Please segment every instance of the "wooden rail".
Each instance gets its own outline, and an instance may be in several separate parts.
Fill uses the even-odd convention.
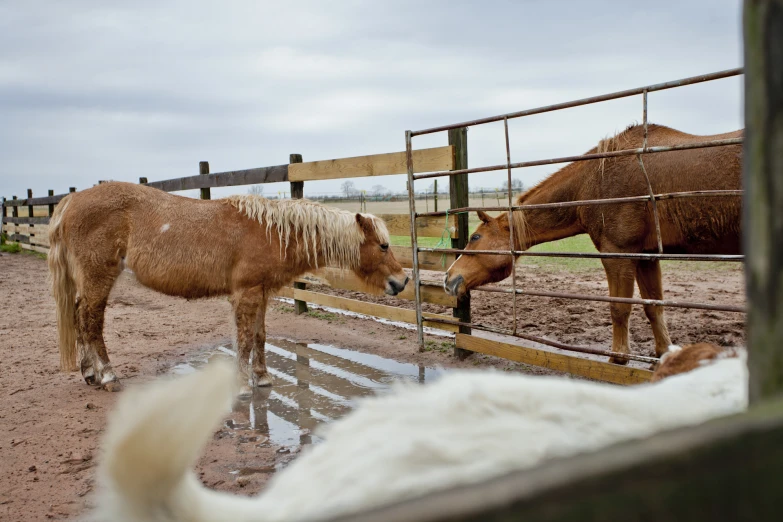
[[[456,340],[456,346],[461,349],[493,356],[535,366],[543,367],[592,379],[619,384],[639,384],[649,381],[652,374],[651,370],[630,367],[542,349],[537,349],[473,336],[466,334],[458,334]]]
[[[298,163],[289,165],[288,172],[288,181],[302,181],[336,179],[401,174],[407,173],[407,160],[405,151],[376,155]],[[452,146],[447,146],[438,148],[422,149],[413,151],[414,172],[429,172],[452,169],[454,164],[454,150]]]

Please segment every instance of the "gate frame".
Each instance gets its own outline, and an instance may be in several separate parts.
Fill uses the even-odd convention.
[[[696,255],[664,254],[657,205],[658,200],[688,197],[735,197],[744,195],[742,190],[708,190],[655,194],[647,175],[642,156],[646,154],[711,147],[743,144],[744,138],[723,139],[673,146],[647,146],[648,125],[647,102],[648,93],[742,75],[744,70],[736,68],[697,76],[505,114],[405,133],[406,150],[408,161],[409,202],[418,341],[420,351],[424,346],[424,337],[419,286],[421,282],[418,254],[423,252],[465,255],[502,254],[511,256],[514,266],[511,289],[492,286],[482,286],[473,290],[512,294],[513,326],[511,330],[496,328],[463,319],[470,316],[469,310],[457,320],[438,319],[429,321],[459,327],[455,352],[456,357],[464,357],[470,352],[468,345],[476,347],[467,336],[472,328],[511,336],[578,353],[606,356],[655,364],[658,358],[565,344],[536,336],[517,332],[517,295],[526,295],[636,304],[705,309],[744,313],[745,307],[676,301],[597,296],[570,293],[527,291],[516,288],[516,257],[521,256],[597,258],[624,258],[654,260],[719,261],[744,262],[744,255]],[[580,253],[574,252],[552,253],[515,250],[512,211],[530,208],[551,208],[575,206],[614,204],[635,201],[651,201],[658,249],[658,253]],[[507,120],[637,95],[642,95],[644,136],[643,145],[639,148],[511,163]],[[511,189],[511,169],[625,156],[636,155],[648,189],[648,195],[619,198],[514,206]],[[509,213],[509,250],[479,250],[467,251],[457,248],[422,248],[418,246],[416,218],[457,215],[467,224],[467,212],[478,210],[504,210]],[[458,206],[447,211],[417,213],[415,203],[415,181],[446,176],[464,180],[468,174],[506,170],[508,187],[508,205],[504,207],[483,207]],[[412,137],[449,131],[450,144],[452,135],[459,133],[465,137],[465,166],[454,170],[419,174],[414,173],[412,157]],[[467,127],[501,121],[504,125],[506,164],[467,168]],[[588,372],[575,372],[599,379],[594,367]],[[498,349],[481,352],[498,356]],[[469,230],[459,235],[466,242]],[[467,292],[465,301],[469,307],[470,298]],[[462,189],[467,195],[467,181]],[[520,347],[521,352],[531,348]]]

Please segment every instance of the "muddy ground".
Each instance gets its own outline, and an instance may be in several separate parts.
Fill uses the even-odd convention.
[[[78,375],[58,372],[54,304],[48,292],[46,261],[31,254],[0,255],[0,480],[0,521],[73,519],[91,506],[99,444],[107,416],[118,395],[87,387]],[[164,296],[140,287],[130,276],[122,276],[115,287],[107,310],[105,336],[112,362],[127,387],[146,382],[221,344],[231,343],[230,308],[226,298],[190,301]],[[532,371],[521,365],[481,355],[460,362],[451,355],[448,339],[432,336],[429,351],[418,354],[414,332],[368,320],[321,313],[296,316],[289,305],[274,303],[267,316],[269,337],[328,344],[428,367],[495,367],[515,371]],[[195,469],[205,484],[216,489],[251,495],[261,490],[274,469],[295,458],[297,447],[281,447],[260,436],[249,436],[240,429],[248,422],[247,410],[237,409],[215,435]],[[575,344],[608,345],[611,339],[607,304],[528,298],[520,302],[520,325],[527,331]],[[667,298],[742,304],[742,272],[735,268],[714,272],[673,269],[666,272]],[[667,319],[675,342],[710,341],[722,344],[744,343],[744,317],[737,314],[671,309]],[[549,272],[536,267],[520,267],[518,280],[529,288],[605,293],[605,283],[601,271]],[[473,296],[474,317],[485,323],[508,327],[509,313],[508,296],[483,294]],[[636,353],[648,353],[652,347],[650,330],[640,310],[634,310],[632,337]],[[401,301],[379,296],[376,301],[399,305]]]

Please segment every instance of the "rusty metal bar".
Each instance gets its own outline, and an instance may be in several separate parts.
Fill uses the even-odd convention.
[[[743,143],[743,138],[731,138],[704,142],[669,146],[657,146],[599,153],[595,153],[549,159],[520,162],[511,164],[511,168],[521,168],[579,161],[644,154],[667,152],[722,146],[739,145]],[[502,164],[493,166],[420,174],[415,175],[414,179],[423,179],[464,174],[496,171],[506,169],[508,165]]]
[[[508,330],[480,324],[476,323],[465,323],[453,320],[437,318],[427,318],[428,322],[470,327],[486,331],[503,335],[507,335],[531,341],[564,350],[595,355],[613,357],[620,359],[633,360],[653,364],[659,362],[658,358],[637,355],[581,346],[567,344],[528,334],[512,333]]]
[[[449,130],[460,127],[466,127],[495,122],[505,119],[511,119],[538,114],[616,99],[642,94],[644,91],[651,92],[663,90],[736,76],[743,73],[743,68],[736,68],[703,75],[695,76],[673,81],[650,85],[642,87],[560,103],[501,115],[477,119],[459,123],[441,126],[411,132],[411,136],[416,136]]]
[[[512,209],[513,205],[512,200],[512,186],[509,137],[508,120],[506,117],[504,121],[505,141],[507,157],[507,187],[508,209],[509,233],[509,254],[511,258],[512,268],[511,274],[513,291],[512,307],[513,325],[512,333],[516,336],[517,330],[517,304],[516,281],[516,271],[515,258],[513,252],[515,247],[514,240],[514,222]]]
[[[700,254],[670,254],[648,253],[604,253],[598,252],[594,253],[574,252],[535,252],[514,250],[513,254],[518,256],[541,257],[590,258],[600,259],[604,258],[617,259],[657,260],[686,261],[713,261],[740,262],[744,261],[744,255],[722,255]],[[481,255],[485,254],[498,255],[508,254],[506,250],[468,250],[424,247],[419,247],[417,252],[449,253],[463,255]]]
[[[417,335],[420,351],[424,350],[424,343],[420,281],[420,274],[418,260],[418,248],[417,233],[415,217],[416,213],[414,184],[415,180],[413,176],[414,169],[413,164],[411,131],[405,131],[407,166],[410,221],[412,248],[412,262],[415,299],[416,320],[417,328]]]
[[[651,182],[646,170],[641,154],[637,154],[637,159],[645,179],[652,207],[654,221],[658,248],[658,253],[663,253],[662,235],[661,232],[658,208]],[[643,122],[644,132],[642,150],[647,151],[648,132],[647,103],[647,90],[643,91]]]
[[[666,300],[644,299],[601,296],[568,293],[527,290],[523,290],[517,289],[515,294],[539,297],[571,299],[602,302],[664,306],[675,308],[686,308],[742,313],[748,312],[744,306],[727,305],[720,305]],[[498,293],[512,293],[512,289],[504,288],[493,286],[480,286],[470,290]]]
[[[511,210],[525,210],[595,205],[627,203],[650,201],[650,195],[590,200],[584,200],[538,204],[529,204],[517,206],[513,206]],[[654,199],[661,200],[695,197],[713,197],[742,196],[744,190],[704,190],[702,191],[692,191],[669,193],[655,194]],[[436,217],[480,210],[487,211],[496,211],[500,208],[496,206],[494,207],[467,207],[451,209],[447,211],[418,213],[416,215],[417,218],[427,216]]]

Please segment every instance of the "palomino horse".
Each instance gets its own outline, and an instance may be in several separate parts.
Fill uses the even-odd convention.
[[[304,272],[328,265],[351,269],[371,288],[396,296],[409,280],[389,248],[389,235],[383,221],[373,216],[334,209],[306,200],[271,201],[257,196],[235,196],[213,201],[203,201],[172,195],[154,188],[112,181],[66,197],[57,207],[50,222],[49,265],[56,304],[61,367],[64,372],[76,369],[78,347],[79,366],[86,383],[119,390],[119,381],[112,370],[103,337],[104,313],[110,291],[125,265],[133,271],[140,284],[169,295],[191,299],[229,294],[235,317],[240,376],[246,393],[250,375],[249,360],[252,352],[252,382],[260,387],[272,384],[265,363],[265,312],[270,296]]]
[[[657,252],[657,239],[652,207],[648,202],[513,211],[514,250],[524,250],[538,244],[587,233],[598,250],[607,253],[634,253]],[[663,199],[657,203],[664,252],[686,254],[739,254],[741,246],[740,233],[741,198],[737,197]],[[613,198],[650,194],[646,181],[636,156],[625,156],[608,159],[574,162],[561,169],[517,198],[517,205]],[[741,188],[741,145],[733,145],[649,154],[643,159],[654,193],[703,190],[736,190]],[[659,260],[606,259],[602,260],[607,277],[610,296],[629,298],[633,296],[634,279],[638,284],[641,296],[646,299],[664,299]],[[443,287],[448,293],[459,296],[480,285],[500,281],[512,273],[513,264],[508,255],[462,255],[447,271]],[[466,250],[509,250],[509,227],[508,212],[494,218],[479,210],[478,215],[482,222],[471,237]],[[660,146],[741,137],[742,131],[710,136],[694,136],[664,126],[649,125],[648,146]],[[632,304],[610,303],[613,332],[612,351],[630,354],[628,327]],[[643,309],[653,329],[656,355],[663,355],[671,343],[662,307],[646,304]],[[632,126],[587,153],[592,153],[641,147],[643,142],[643,126]],[[627,360],[612,357],[612,361],[623,365]]]

